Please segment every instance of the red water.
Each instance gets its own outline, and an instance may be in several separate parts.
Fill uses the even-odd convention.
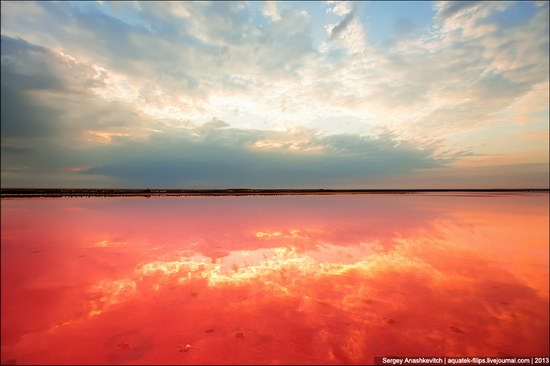
[[[246,197],[90,198],[11,200],[1,201],[1,363],[27,364],[370,364],[375,356],[547,356],[549,351],[549,226],[548,194],[475,196],[385,195]]]

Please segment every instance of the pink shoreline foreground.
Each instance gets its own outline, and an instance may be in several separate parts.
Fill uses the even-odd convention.
[[[544,193],[458,197],[453,195],[361,195],[250,197],[228,197],[224,199],[159,197],[143,198],[106,197],[45,200],[1,200],[1,267],[1,363],[29,364],[371,364],[375,356],[477,356],[546,357],[549,351],[548,195]]]

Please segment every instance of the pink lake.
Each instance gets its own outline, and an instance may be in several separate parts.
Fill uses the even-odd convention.
[[[500,194],[434,194],[301,196],[13,199],[1,201],[1,363],[15,364],[371,364],[375,356],[461,356],[541,357],[549,354],[549,197],[548,193]]]

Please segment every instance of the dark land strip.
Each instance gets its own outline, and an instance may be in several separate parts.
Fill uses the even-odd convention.
[[[132,196],[240,196],[260,195],[262,196],[281,195],[331,195],[354,194],[404,194],[427,193],[477,193],[481,194],[504,193],[526,193],[531,192],[546,193],[550,192],[550,189],[432,189],[246,189],[242,188],[228,189],[92,189],[73,189],[69,188],[65,189],[49,188],[36,189],[32,188],[2,188],[0,191],[0,198],[22,198],[45,197],[80,197],[87,196],[91,197]]]

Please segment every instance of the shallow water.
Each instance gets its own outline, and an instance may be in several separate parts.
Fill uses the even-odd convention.
[[[1,200],[1,232],[1,361],[21,364],[333,364],[372,363],[374,356],[547,356],[549,351],[549,226],[548,193],[466,195],[376,195],[240,197],[78,198]]]

